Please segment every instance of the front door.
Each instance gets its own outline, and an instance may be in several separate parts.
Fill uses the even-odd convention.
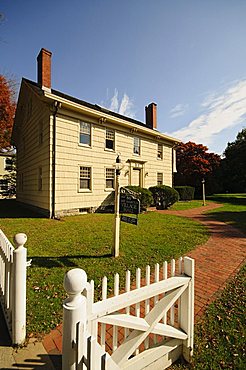
[[[132,186],[140,186],[141,184],[141,171],[140,169],[136,169],[134,168],[132,172],[132,176],[131,183]]]

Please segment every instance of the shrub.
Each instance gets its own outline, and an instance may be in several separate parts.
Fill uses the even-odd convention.
[[[148,189],[137,186],[126,186],[127,189],[131,190],[136,193],[136,197],[140,200],[140,210],[141,212],[146,210],[153,202],[153,199],[151,191],[148,190]]]
[[[186,201],[193,200],[194,198],[195,188],[190,186],[175,186],[174,188],[179,194],[179,199],[182,201]]]
[[[150,187],[149,189],[151,192],[153,196],[155,204],[158,209],[166,209],[179,200],[179,196],[178,192],[174,189],[168,186],[163,185],[159,185],[159,186]]]

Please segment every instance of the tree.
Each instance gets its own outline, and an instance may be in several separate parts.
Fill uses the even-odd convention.
[[[207,184],[206,187],[208,192],[213,192],[214,190],[215,184],[213,180],[213,175],[216,170],[219,166],[221,158],[218,154],[212,153],[207,152],[208,148],[201,144],[197,144],[190,141],[186,143],[180,143],[176,149],[177,157],[177,172],[175,175],[175,185],[187,185],[192,186],[196,188],[196,193],[199,193],[201,188],[201,182],[203,178],[205,179]]]
[[[8,174],[4,175],[3,178],[7,181],[7,185],[8,189],[3,193],[4,196],[8,196],[11,197],[15,195],[16,195],[16,182],[17,178],[16,169],[16,156],[13,156],[9,161],[10,166],[8,166],[7,170]]]
[[[16,105],[14,100],[15,94],[15,90],[11,80],[7,80],[5,76],[0,75],[0,150],[4,148],[10,148],[10,143],[13,124]]]
[[[246,158],[246,127],[240,132],[238,133],[234,142],[228,143],[226,148],[224,152],[224,158],[221,164],[221,177],[224,187],[224,191],[235,192],[246,192],[246,172],[245,168]]]

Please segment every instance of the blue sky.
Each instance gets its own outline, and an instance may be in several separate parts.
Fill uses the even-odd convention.
[[[108,108],[133,117],[141,121],[145,120],[145,106],[152,101],[157,102],[158,116],[158,127],[160,131],[179,138],[185,142],[189,140],[207,145],[211,151],[221,154],[229,141],[233,141],[238,131],[246,126],[246,0],[88,0],[41,0],[0,0],[0,13],[4,13],[4,19],[0,25],[0,73],[20,80],[22,76],[36,81],[36,58],[42,46],[52,51],[52,87],[63,92],[84,100],[104,106]]]

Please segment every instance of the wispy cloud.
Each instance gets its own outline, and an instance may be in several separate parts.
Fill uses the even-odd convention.
[[[185,114],[189,106],[187,105],[189,104],[178,104],[170,110],[169,114],[171,118],[175,118],[181,116]]]
[[[204,110],[203,114],[192,121],[185,127],[171,134],[174,136],[180,138],[183,142],[192,141],[198,143],[202,143],[208,146],[213,142],[222,131],[239,124],[246,118],[246,80],[242,80],[236,82],[230,87],[222,93],[219,94],[215,92],[207,96],[201,105]]]
[[[124,93],[121,99],[119,96],[119,93],[117,89],[114,89],[114,94],[111,99],[108,98],[106,103],[103,102],[100,104],[104,106],[108,109],[123,115],[133,118],[135,118],[135,114],[134,101],[128,95]]]

